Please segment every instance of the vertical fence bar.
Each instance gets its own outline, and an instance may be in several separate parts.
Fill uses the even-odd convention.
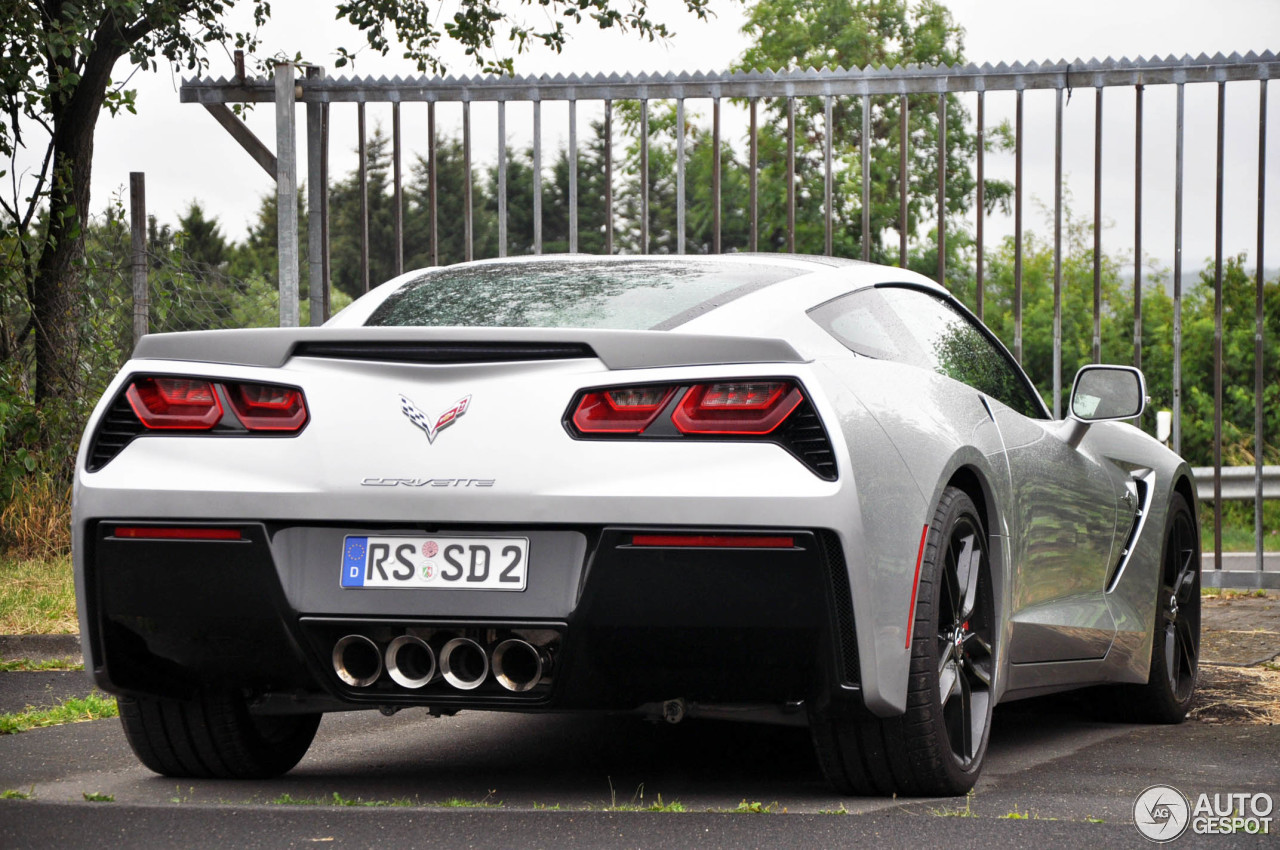
[[[394,259],[394,268],[396,277],[404,273],[404,215],[402,181],[402,159],[400,102],[392,102],[393,142],[393,186],[395,254]]]
[[[1213,452],[1214,478],[1214,570],[1222,570],[1222,532],[1221,487],[1223,406],[1223,238],[1224,196],[1225,100],[1225,82],[1218,82],[1216,172],[1214,326],[1214,429]]]
[[[468,262],[474,259],[474,240],[472,166],[471,154],[472,150],[470,111],[471,102],[465,100],[462,104],[463,110],[464,164],[464,218],[465,258]]]
[[[607,99],[604,103],[605,165],[605,218],[606,222],[605,237],[605,254],[613,254],[614,224],[612,181],[612,101]]]
[[[1101,221],[1103,106],[1104,87],[1098,85],[1096,89],[1095,106],[1094,185],[1093,235],[1093,307],[1092,358],[1095,363],[1101,363]]]
[[[937,230],[938,234],[937,241],[937,273],[939,285],[946,287],[946,140],[947,131],[946,96],[945,91],[940,91],[938,107],[938,149]]]
[[[507,197],[506,126],[505,101],[498,101],[497,106],[498,138],[497,188],[498,218],[498,244],[497,251],[499,257],[506,257],[508,250],[508,216]]]
[[[649,181],[649,133],[648,100],[642,100],[640,106],[641,125],[640,146],[641,219],[641,252],[647,255],[650,251]]]
[[[758,243],[758,99],[752,98],[750,102],[749,178],[750,250],[754,252],[759,250]]]
[[[677,101],[676,131],[677,149],[677,186],[676,197],[677,217],[676,254],[685,254],[686,215],[685,196],[685,122],[684,99],[680,97]]]
[[[329,136],[330,104],[324,102],[321,109],[321,136],[320,185],[324,188],[320,194],[321,212],[321,233],[322,297],[323,301],[321,315],[323,321],[330,317],[331,277],[329,226]]]
[[[1015,125],[1015,219],[1014,274],[1014,356],[1020,365],[1023,361],[1023,350],[1022,235],[1023,179],[1023,89],[1019,88],[1016,92]]]
[[[1134,366],[1140,369],[1142,365],[1142,347],[1143,343],[1142,322],[1142,284],[1143,280],[1142,231],[1143,129],[1143,114],[1144,86],[1139,84],[1136,88],[1135,144],[1135,242],[1133,294],[1134,316]]]
[[[909,126],[909,107],[907,94],[903,93],[900,97],[900,140],[899,185],[900,189],[899,206],[899,229],[900,233],[899,258],[899,267],[907,268],[909,227],[908,191],[909,187],[909,149],[910,145]]]
[[[568,177],[569,187],[569,253],[578,253],[578,157],[576,111],[576,100],[569,100],[568,105],[569,113],[569,173]]]
[[[1267,80],[1260,80],[1258,162],[1257,261],[1255,317],[1255,434],[1254,445],[1255,467],[1255,540],[1256,568],[1260,575],[1264,566],[1263,559],[1263,500],[1264,420],[1263,398],[1264,392],[1264,276],[1265,192],[1267,103]]]
[[[324,218],[325,214],[323,198],[327,193],[327,182],[324,174],[323,115],[324,105],[317,102],[307,102],[306,109],[307,182],[309,324],[317,327],[326,319],[324,269]],[[306,79],[310,81],[322,79],[325,73],[323,67],[311,66],[306,69]]]
[[[369,247],[369,220],[366,121],[366,104],[362,101],[357,104],[358,142],[358,176],[360,199],[360,258],[361,292],[366,293],[370,290]]]
[[[871,103],[869,94],[863,94],[862,99],[862,123],[860,140],[862,168],[861,251],[861,260],[870,261],[871,228],[870,223],[871,199],[870,192],[870,168],[873,144],[870,129],[870,119]]]
[[[832,140],[833,129],[832,114],[832,99],[828,94],[824,99],[824,253],[828,256],[833,255],[833,220],[832,209],[833,187],[833,163]]]
[[[985,209],[985,181],[984,172],[985,150],[985,91],[979,88],[977,96],[976,139],[976,229],[975,235],[976,247],[975,267],[976,279],[976,312],[980,321],[984,321],[984,231]]]
[[[440,265],[439,253],[438,204],[437,189],[438,191],[436,148],[436,103],[432,100],[428,105],[428,170],[430,221],[430,248],[432,265]]]
[[[277,203],[277,241],[279,300],[279,323],[281,327],[297,327],[299,323],[299,238],[296,145],[295,74],[293,64],[282,63],[275,66],[275,97],[277,144],[277,166],[276,181]]]
[[[1055,91],[1056,98],[1055,113],[1055,146],[1054,233],[1053,327],[1053,414],[1055,419],[1061,419],[1062,359],[1062,208],[1063,111],[1063,90],[1060,86]]]
[[[795,208],[796,204],[795,177],[795,102],[794,97],[787,97],[787,104],[787,251],[795,253]]]
[[[533,103],[533,160],[532,177],[534,253],[539,256],[543,250],[542,207],[542,168],[541,145],[541,101],[536,99]]]
[[[1174,257],[1173,352],[1172,402],[1173,406],[1172,447],[1175,452],[1181,454],[1182,368],[1182,273],[1184,126],[1184,83],[1178,82],[1176,91],[1174,239]]]
[[[131,255],[132,299],[132,336],[134,345],[149,332],[149,292],[146,236],[147,222],[145,199],[145,174],[141,172],[130,172]]]
[[[713,134],[712,159],[713,228],[713,238],[712,253],[718,254],[722,252],[722,200],[720,143],[721,133],[721,101],[716,97],[713,101]]]

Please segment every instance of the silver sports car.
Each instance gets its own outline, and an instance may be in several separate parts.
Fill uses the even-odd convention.
[[[323,712],[346,710],[638,711],[669,720],[712,715],[808,725],[825,775],[845,794],[963,794],[979,777],[996,702],[1095,685],[1136,719],[1179,722],[1195,687],[1199,634],[1199,543],[1192,472],[1180,458],[1130,424],[1146,404],[1143,376],[1130,367],[1088,366],[1076,376],[1067,420],[1053,421],[1033,386],[1000,342],[939,285],[904,270],[820,257],[735,255],[715,257],[549,257],[495,260],[408,273],[372,291],[321,327],[148,335],[97,405],[80,449],[74,495],[75,568],[85,659],[99,686],[119,695],[124,730],[140,761],[167,776],[262,777],[289,771],[307,751]]]

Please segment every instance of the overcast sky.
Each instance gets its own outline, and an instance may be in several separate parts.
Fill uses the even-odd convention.
[[[1279,0],[1054,0],[952,0],[947,4],[965,31],[965,55],[975,63],[1191,54],[1275,49],[1280,31]],[[146,171],[149,213],[173,223],[191,200],[199,200],[232,238],[241,239],[262,195],[274,191],[273,183],[200,106],[178,103],[178,78],[165,71],[135,74],[130,84],[138,89],[138,114],[101,118],[96,139],[92,209],[98,211],[127,186],[129,171]],[[518,74],[716,70],[727,68],[744,50],[741,4],[712,0],[715,18],[703,24],[684,13],[678,0],[650,0],[653,11],[678,33],[668,44],[646,44],[633,37],[581,28],[560,56],[541,49],[517,59]],[[1258,83],[1228,85],[1226,252],[1256,252]],[[1144,127],[1144,254],[1165,265],[1173,263],[1172,203],[1174,86],[1147,88]],[[1215,86],[1187,86],[1185,263],[1196,268],[1213,252]],[[1104,147],[1104,249],[1113,254],[1133,251],[1134,96],[1131,90],[1110,89],[1105,98]],[[332,68],[336,45],[354,48],[363,38],[346,24],[331,20],[333,3],[314,0],[272,0],[273,17],[263,32],[264,55],[301,53],[306,60]],[[1026,226],[1047,235],[1051,232],[1037,203],[1051,207],[1053,195],[1053,92],[1027,93]],[[1077,90],[1066,112],[1064,164],[1076,212],[1092,216],[1094,93]],[[1280,263],[1280,135],[1280,82],[1269,85],[1267,265]],[[336,180],[354,167],[354,106],[334,106],[331,174]],[[496,145],[492,103],[472,109],[478,159],[494,159]],[[403,62],[365,52],[354,70],[360,74],[411,74]],[[425,137],[425,105],[403,109],[406,146],[413,152],[426,149],[412,140]],[[530,130],[529,106],[508,106],[508,132],[513,144],[526,144]],[[544,106],[544,146],[554,146],[568,136],[563,114]],[[259,137],[274,149],[272,110],[261,107],[247,120]],[[1012,113],[1013,93],[994,93],[986,97],[990,124]],[[1012,178],[1012,155],[988,158],[990,176]],[[450,73],[475,73],[456,50],[446,53]],[[215,54],[211,74],[231,76],[231,58]],[[989,220],[989,234],[1010,232],[1012,223],[998,215]],[[457,106],[439,107],[442,130],[449,132]],[[370,106],[370,121],[390,125],[389,113]],[[593,116],[594,104],[579,106],[580,128]],[[710,108],[691,100],[691,109]],[[130,70],[121,63],[117,77]]]

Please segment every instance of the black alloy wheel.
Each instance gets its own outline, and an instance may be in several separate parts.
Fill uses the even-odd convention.
[[[979,776],[989,737],[994,699],[996,623],[992,574],[985,531],[974,501],[963,491],[950,486],[944,491],[927,532],[912,627],[906,711],[902,716],[886,718],[853,718],[812,710],[810,720],[817,755],[827,779],[842,793],[864,795],[946,796],[963,794],[972,788]]]

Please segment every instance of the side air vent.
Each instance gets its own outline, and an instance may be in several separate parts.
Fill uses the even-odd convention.
[[[1137,540],[1142,532],[1150,511],[1151,487],[1148,475],[1137,477],[1132,481],[1133,488],[1130,492],[1136,501],[1136,508],[1130,529],[1117,561],[1113,574],[1107,586],[1107,592],[1114,590],[1130,560]]]
[[[301,342],[294,347],[293,356],[389,362],[440,364],[478,363],[592,358],[597,356],[590,346],[580,343],[484,342]]]
[[[89,472],[95,472],[102,468],[113,459],[139,434],[143,432],[145,428],[130,406],[124,394],[121,393],[101,421],[94,436],[86,465]]]
[[[828,530],[821,530],[817,536],[820,550],[827,569],[836,627],[838,633],[836,643],[839,651],[838,668],[845,684],[859,684],[859,663],[851,593],[846,564],[841,544],[836,534]]]
[[[825,480],[834,481],[838,475],[832,445],[820,420],[810,402],[806,399],[793,412],[778,432],[778,441],[796,456],[817,475]]]

